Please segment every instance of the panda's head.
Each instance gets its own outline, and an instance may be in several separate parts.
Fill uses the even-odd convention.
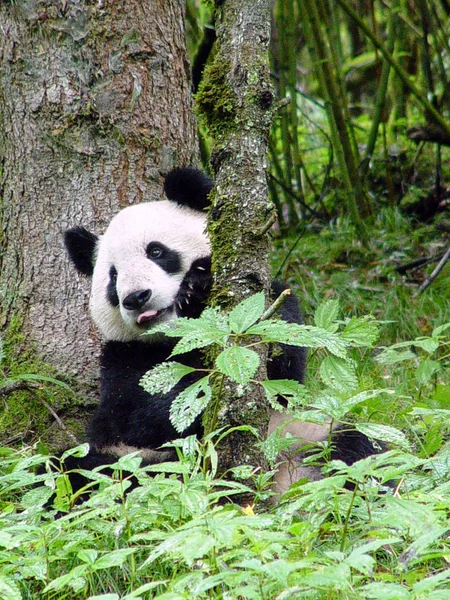
[[[174,302],[183,279],[194,261],[210,254],[210,247],[206,232],[206,215],[204,210],[209,204],[208,197],[213,182],[202,172],[191,167],[172,170],[165,180],[164,189],[167,199],[128,207],[119,212],[112,220],[104,235],[98,236],[81,227],[70,228],[65,234],[65,244],[71,260],[79,272],[92,277],[90,308],[93,319],[106,340],[125,341],[140,339],[142,333],[156,324],[168,321],[176,317]]]

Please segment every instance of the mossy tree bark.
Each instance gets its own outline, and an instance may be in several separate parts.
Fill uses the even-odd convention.
[[[198,106],[213,139],[212,165],[215,172],[215,186],[213,207],[209,219],[209,233],[211,238],[215,284],[211,303],[229,309],[248,296],[262,290],[269,296],[270,274],[268,259],[270,245],[267,230],[274,215],[272,203],[268,199],[266,175],[266,153],[274,99],[269,77],[268,47],[270,34],[270,0],[228,0],[216,9],[217,51],[214,61],[205,71],[204,80],[197,96]],[[205,427],[230,427],[245,424],[256,426],[264,435],[268,418],[267,405],[261,389],[256,386],[243,396],[238,386],[228,382],[222,391],[217,422],[208,412],[205,419]],[[263,465],[264,461],[251,434],[236,432],[223,440],[219,453],[223,470],[238,464]],[[261,367],[258,377],[265,378],[267,350],[260,347]]]
[[[0,198],[0,323],[3,329],[14,319],[19,319],[26,346],[33,345],[44,360],[87,381],[96,380],[99,340],[88,315],[87,306],[89,283],[78,278],[67,260],[62,242],[62,234],[67,227],[79,224],[101,234],[113,214],[126,205],[161,197],[163,175],[173,166],[195,163],[197,158],[196,125],[192,115],[190,75],[186,54],[184,24],[184,3],[177,0],[125,1],[68,0],[64,2],[45,0],[18,0],[0,3],[0,159],[1,163]]]

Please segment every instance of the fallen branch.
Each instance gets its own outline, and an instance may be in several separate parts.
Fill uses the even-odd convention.
[[[444,254],[444,251],[432,257],[426,257],[424,256],[402,265],[397,266],[394,270],[400,274],[403,274],[410,269],[415,270],[420,267],[425,266],[442,258]]]
[[[431,274],[428,279],[427,279],[422,283],[417,292],[414,296],[415,297],[429,287],[434,280],[443,268],[450,257],[450,245],[436,267]]]

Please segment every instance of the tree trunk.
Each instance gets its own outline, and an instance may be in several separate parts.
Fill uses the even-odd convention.
[[[99,340],[87,312],[89,282],[78,278],[68,262],[62,243],[64,229],[78,224],[99,233],[104,230],[112,215],[126,205],[160,198],[162,190],[162,177],[172,166],[195,163],[197,158],[196,126],[191,109],[191,89],[184,34],[184,3],[177,0],[122,1],[70,0],[59,2],[47,0],[18,1],[0,5],[0,150],[1,170],[0,193],[0,324],[3,330],[18,319],[25,347],[33,346],[42,358],[62,371],[75,374],[85,381],[96,381]]]
[[[273,96],[269,76],[268,46],[270,34],[270,0],[227,0],[217,11],[216,23],[218,46],[214,62],[205,70],[204,81],[197,97],[199,106],[213,139],[213,152],[212,161],[216,181],[214,202],[209,221],[215,283],[212,298],[213,304],[229,309],[247,296],[262,290],[268,295],[270,276],[268,260],[269,244],[267,229],[273,216],[273,205],[269,202],[265,169],[268,136],[273,110]],[[221,394],[218,416],[207,413],[205,421],[206,428],[250,424],[260,428],[261,434],[265,433],[268,418],[266,401],[258,386],[243,396],[238,387],[229,382]],[[246,463],[263,466],[264,462],[252,435],[238,432],[225,438],[219,451],[223,471],[234,465]],[[265,378],[266,352],[261,347],[261,368],[258,377]]]

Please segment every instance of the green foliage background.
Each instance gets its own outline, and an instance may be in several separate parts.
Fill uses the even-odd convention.
[[[112,477],[99,470],[85,474],[99,487],[85,504],[76,504],[66,476],[45,470],[49,459],[34,447],[0,448],[0,597],[6,600],[57,599],[86,600],[175,599],[352,599],[447,600],[450,592],[449,546],[450,402],[449,347],[450,284],[448,264],[427,290],[416,293],[448,244],[445,204],[449,173],[448,146],[414,142],[408,135],[409,128],[432,124],[447,132],[435,113],[448,120],[449,26],[450,8],[446,0],[315,2],[314,11],[306,0],[278,0],[274,5],[273,82],[280,105],[279,116],[273,125],[270,150],[270,192],[277,208],[278,229],[274,234],[273,268],[301,298],[307,326],[300,335],[273,322],[264,329],[259,299],[228,316],[210,312],[196,325],[180,321],[181,349],[207,343],[217,343],[223,352],[210,373],[174,407],[173,421],[181,428],[209,401],[209,381],[212,376],[232,377],[244,387],[254,372],[251,346],[244,347],[247,331],[263,336],[292,336],[310,347],[306,387],[286,382],[261,382],[270,398],[281,393],[299,418],[321,422],[330,418],[388,444],[389,451],[350,466],[330,461],[328,444],[311,447],[310,464],[321,462],[325,479],[315,482],[299,481],[282,499],[274,499],[270,489],[271,473],[260,472],[257,465],[238,465],[224,477],[218,475],[215,442],[228,432],[210,432],[201,443],[189,438],[175,443],[180,461],[143,468],[137,454],[119,459]],[[49,405],[59,400],[51,374],[38,370],[9,351],[1,352],[1,388],[34,374]],[[205,26],[213,26],[211,4],[188,0],[188,32],[192,59],[200,46]],[[186,369],[165,366],[148,377],[147,384],[167,390]],[[260,441],[272,462],[285,442],[278,434]],[[397,268],[422,256],[431,262],[399,273]],[[208,160],[208,131],[203,123],[201,130],[204,163]],[[237,502],[241,493],[253,496],[253,504],[243,507]],[[326,82],[321,71],[325,59],[332,67]],[[131,474],[142,484],[130,490]],[[346,135],[341,136],[335,119],[344,124]],[[36,475],[37,465],[44,465],[44,474]],[[68,453],[87,452],[83,446]]]

